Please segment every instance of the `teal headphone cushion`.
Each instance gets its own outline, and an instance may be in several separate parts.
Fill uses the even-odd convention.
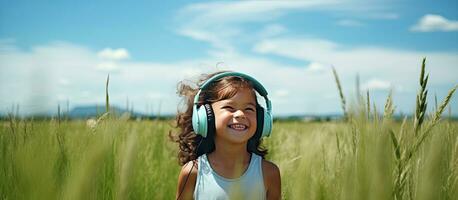
[[[194,131],[197,135],[201,135],[203,137],[207,137],[208,133],[210,132],[214,132],[215,130],[215,120],[214,113],[210,104],[205,104],[201,106],[196,110],[195,109],[192,111],[196,111],[196,115],[195,116],[193,112],[193,117],[192,122]]]
[[[266,137],[270,136],[272,125],[272,118],[270,113],[265,109],[258,104],[257,105],[257,133],[259,130],[260,134],[260,137]]]
[[[257,128],[254,137],[261,138],[263,135],[264,128],[265,124],[264,120],[265,110],[258,104],[256,104],[257,109],[256,107],[257,113],[256,111],[257,119]]]
[[[263,128],[262,137],[266,137],[270,136],[270,135],[272,131],[272,126],[273,122],[271,113],[270,113],[264,109],[262,110],[264,111],[263,118]]]
[[[205,109],[206,119],[203,124],[203,126],[206,126],[206,130],[205,137],[208,137],[208,135],[214,135],[216,130],[215,117],[212,107],[210,104],[204,104],[203,106]]]

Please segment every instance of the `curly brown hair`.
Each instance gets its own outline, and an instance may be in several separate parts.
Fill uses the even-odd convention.
[[[198,91],[200,86],[207,80],[212,77],[226,71],[221,71],[211,74],[203,74],[197,83],[181,81],[178,84],[177,94],[182,97],[184,109],[178,111],[176,118],[176,126],[179,130],[179,132],[175,134],[169,133],[171,140],[179,144],[178,161],[180,165],[183,165],[190,161],[194,160],[201,155],[212,152],[215,148],[214,137],[214,131],[209,131],[209,134],[205,138],[195,133],[192,126],[192,118],[194,102],[194,98]],[[244,88],[251,88],[256,95],[253,85],[250,81],[238,76],[227,76],[212,82],[205,90],[201,91],[198,103],[198,106],[209,104],[235,96],[238,90]],[[268,150],[261,146],[261,132],[259,126],[263,126],[259,123],[255,134],[248,140],[247,147],[247,152],[254,153],[264,158]],[[260,117],[259,113],[260,109],[257,109],[257,117]],[[260,105],[256,102],[257,106]]]

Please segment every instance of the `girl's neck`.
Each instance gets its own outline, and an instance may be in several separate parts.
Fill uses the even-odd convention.
[[[246,148],[247,144],[246,143],[238,144],[226,143],[222,141],[219,141],[215,139],[215,149],[213,152],[208,155],[211,160],[225,165],[227,166],[240,165],[238,164],[248,163],[250,159],[250,154],[247,150]]]

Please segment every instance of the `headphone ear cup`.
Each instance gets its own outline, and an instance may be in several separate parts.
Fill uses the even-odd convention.
[[[208,136],[213,134],[214,136],[216,129],[215,120],[215,116],[211,105],[209,104],[205,104],[204,107],[205,107],[206,123],[206,133],[205,137],[209,137]]]
[[[256,133],[260,132],[260,137],[265,137],[270,136],[272,128],[272,119],[271,115],[268,111],[258,104],[257,107],[257,121],[258,127],[256,131],[258,131]]]
[[[265,112],[263,107],[261,107],[258,103],[256,107],[257,111],[256,113],[257,117],[257,127],[256,131],[255,136],[260,135],[257,137],[261,138],[263,134],[264,126],[264,116]]]
[[[263,131],[262,135],[263,137],[267,137],[271,135],[272,130],[273,120],[271,113],[264,109],[263,108],[264,112],[264,118]]]
[[[192,118],[192,123],[194,131],[197,135],[201,135],[202,137],[206,137],[207,135],[207,118],[206,109],[202,107],[205,107],[203,106],[199,106],[197,109],[197,106],[194,106]]]
[[[199,133],[199,120],[197,112],[198,112],[198,109],[196,105],[193,105],[192,120],[192,125],[194,133],[197,134]]]

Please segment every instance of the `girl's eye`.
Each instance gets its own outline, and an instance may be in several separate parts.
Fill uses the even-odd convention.
[[[253,111],[254,113],[255,109],[253,108],[246,108],[247,111]]]
[[[231,110],[233,110],[233,107],[229,106],[223,106],[222,109]]]

